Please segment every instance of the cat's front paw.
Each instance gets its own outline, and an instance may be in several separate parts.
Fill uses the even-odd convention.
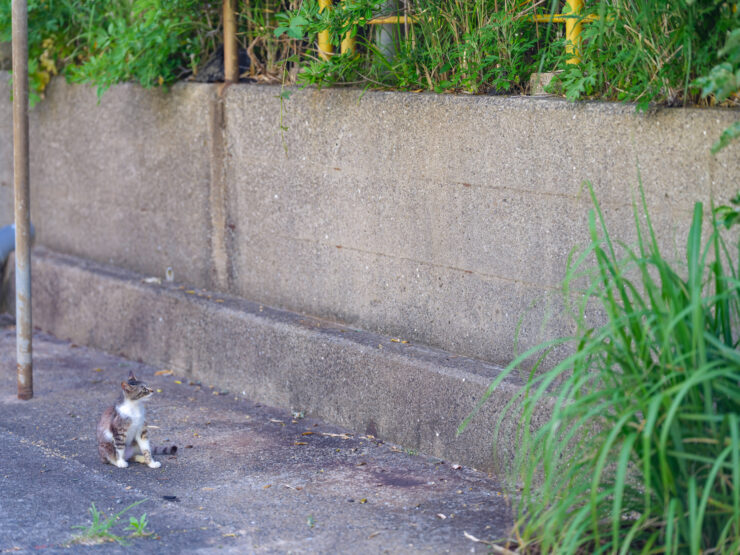
[[[127,468],[129,465],[127,461],[122,459],[118,460],[116,460],[115,465],[120,468]]]
[[[161,463],[157,461],[151,461],[148,465],[149,468],[159,468],[161,465]]]

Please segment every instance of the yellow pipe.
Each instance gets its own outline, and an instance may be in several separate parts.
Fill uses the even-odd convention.
[[[553,23],[566,24],[566,39],[568,43],[566,47],[566,53],[570,56],[566,62],[573,65],[581,62],[580,51],[582,24],[598,21],[599,17],[593,14],[580,17],[585,4],[584,0],[566,0],[566,4],[569,9],[569,13],[557,14],[535,14],[525,17],[530,21],[540,23]],[[401,15],[403,16],[387,16],[374,18],[359,24],[370,25],[399,24],[413,24],[419,21],[419,17]],[[329,41],[328,31],[324,31],[319,34],[319,47],[322,58],[327,59],[334,49]],[[341,53],[357,51],[355,40],[348,32],[342,42],[341,47]],[[331,5],[331,0],[319,0],[320,10]],[[330,53],[324,58],[324,52]],[[323,43],[321,37],[325,37]],[[325,49],[322,44],[326,45]]]
[[[341,54],[350,53],[356,53],[356,43],[355,39],[352,35],[352,31],[348,31],[343,39],[341,43],[340,50]]]
[[[419,17],[407,16],[386,16],[382,17],[374,18],[361,23],[359,24],[370,25],[399,24],[412,24],[419,21]],[[356,52],[356,42],[355,38],[351,37],[351,32],[347,32],[341,44],[341,53],[352,52]]]
[[[374,25],[391,24],[397,24],[416,23],[419,19],[418,17],[408,16],[387,16],[383,17],[374,18],[368,21],[364,24]]]
[[[343,54],[348,52],[352,53],[356,53],[356,42],[355,38],[351,36],[351,31],[348,31],[345,36],[341,43],[341,53]]]
[[[569,20],[573,20],[578,18],[578,15],[557,14],[553,15],[545,14],[534,14],[526,17],[527,20],[540,23],[565,23]],[[581,22],[585,23],[597,21],[599,19],[597,15],[591,14],[581,18]]]
[[[577,64],[581,62],[580,52],[582,25],[582,21],[571,17],[565,21],[566,55],[569,59],[565,60],[567,64]],[[570,14],[578,16],[582,11],[584,7],[584,0],[566,0],[566,4],[569,9]]]
[[[331,43],[329,30],[318,32],[318,44],[319,56],[324,60],[328,60],[333,53],[333,46]],[[321,12],[326,8],[331,8],[332,0],[319,0],[319,11]]]

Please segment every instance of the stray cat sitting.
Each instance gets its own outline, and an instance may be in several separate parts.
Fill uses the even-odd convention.
[[[116,405],[108,408],[102,415],[97,427],[98,450],[103,462],[112,464],[120,468],[127,468],[129,459],[144,464],[152,468],[159,468],[162,464],[152,459],[152,454],[176,454],[177,446],[156,449],[152,452],[147,436],[144,401],[148,400],[153,393],[152,389],[137,379],[131,370],[128,380],[121,383],[123,391],[123,401]]]

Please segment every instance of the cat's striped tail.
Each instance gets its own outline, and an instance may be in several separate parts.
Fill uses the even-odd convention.
[[[160,446],[156,446],[152,448],[152,455],[176,455],[178,448],[175,444],[171,446],[162,447]]]

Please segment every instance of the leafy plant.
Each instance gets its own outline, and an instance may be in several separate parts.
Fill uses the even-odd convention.
[[[300,15],[290,15],[283,13],[277,15],[277,19],[279,22],[278,26],[274,31],[275,36],[279,37],[285,32],[290,38],[297,39],[302,39],[304,35],[304,30],[310,21]]]
[[[275,83],[283,82],[283,68],[290,58],[301,53],[303,48],[302,43],[293,39],[298,37],[302,22],[300,18],[294,21],[285,21],[283,13],[301,3],[295,0],[253,0],[238,3],[238,36],[241,47],[245,49],[250,59],[250,76],[257,80]],[[289,32],[284,36],[276,36],[275,29],[285,26]],[[290,75],[290,79],[294,80],[298,66],[292,65],[293,71]]]
[[[347,0],[320,11],[318,0],[255,0],[238,4],[238,41],[251,60],[250,77],[267,82],[324,86],[350,84],[369,87],[473,93],[526,91],[532,72],[558,70],[560,83],[553,82],[553,91],[561,91],[568,99],[596,98],[636,102],[641,109],[652,103],[674,104],[702,102],[701,87],[692,83],[704,75],[716,85],[708,100],[733,88],[722,52],[725,35],[738,29],[740,16],[733,1],[715,0],[665,2],[661,0],[593,0],[585,4],[584,16],[596,16],[596,21],[583,24],[580,64],[567,64],[562,24],[532,22],[531,16],[561,13],[566,7],[564,0]],[[199,2],[195,0],[29,0],[29,64],[34,101],[41,97],[51,77],[59,73],[72,80],[97,85],[99,94],[116,82],[135,81],[146,87],[165,86],[197,70],[201,60],[215,52],[220,38],[219,2]],[[10,0],[0,0],[0,40],[10,40]],[[316,38],[321,31],[328,31],[335,55],[327,60],[317,54]],[[397,24],[367,25],[372,18],[387,15],[408,16],[409,20]],[[341,43],[349,36],[357,43],[357,53],[340,55]],[[739,132],[735,126],[724,134],[724,143]],[[731,94],[725,102],[737,103],[737,96]]]
[[[131,537],[145,537],[153,535],[155,533],[153,531],[147,530],[148,525],[147,516],[145,512],[139,519],[134,518],[136,517],[131,516],[129,520],[129,525],[124,529],[127,531],[132,531]]]
[[[278,15],[282,23],[274,32],[278,35],[287,34],[313,45],[318,32],[327,31],[336,54],[327,60],[321,58],[316,50],[308,49],[295,61],[303,65],[298,77],[301,83],[322,86],[347,83],[415,90],[482,92],[490,88],[498,90],[522,90],[534,67],[533,49],[537,43],[538,29],[517,16],[515,1],[476,0],[471,3],[448,0],[439,1],[391,2],[384,0],[357,0],[334,5],[332,9],[320,11],[316,1],[306,0],[295,10]],[[373,26],[367,24],[372,18],[386,15],[406,15],[413,22]],[[357,53],[339,55],[342,41],[349,35],[357,42]]]
[[[689,84],[716,64],[724,33],[738,27],[738,15],[727,2],[718,0],[667,2],[660,0],[598,0],[587,3],[582,17],[596,17],[594,22],[584,23],[579,47],[583,62],[569,65],[562,24],[535,24],[530,16],[561,13],[568,7],[560,0],[475,0],[467,3],[456,0],[355,0],[335,4],[331,9],[319,11],[317,0],[304,0],[295,8],[278,15],[277,35],[290,37],[309,47],[291,61],[302,66],[297,78],[303,83],[322,86],[346,83],[363,83],[369,86],[479,93],[487,91],[525,91],[532,72],[560,70],[560,78],[552,83],[571,100],[590,97],[636,102],[642,110],[652,103],[695,103],[701,99]],[[319,31],[328,31],[336,53],[348,33],[358,42],[357,55],[323,61],[313,46]],[[366,25],[371,18],[388,14],[412,16],[414,22],[378,27]],[[391,47],[381,41],[381,35],[393,38]]]
[[[202,3],[195,0],[172,0],[165,2],[161,0],[118,0],[114,2],[92,2],[89,8],[90,24],[80,32],[77,38],[85,54],[79,63],[68,66],[67,74],[72,82],[89,82],[97,85],[99,97],[112,84],[125,81],[135,81],[148,88],[156,85],[167,86],[195,70],[204,50],[209,50],[205,32],[210,31],[200,14]],[[210,50],[216,49],[211,38]]]
[[[29,72],[33,104],[41,98],[48,83],[53,75],[62,74],[72,81],[97,84],[99,96],[113,84],[124,81],[137,81],[144,87],[167,86],[195,70],[202,57],[215,50],[216,44],[213,31],[218,19],[213,17],[218,8],[193,0],[91,0],[29,0]],[[9,41],[11,36],[10,0],[0,0],[0,41]]]
[[[53,76],[58,74],[66,59],[73,56],[74,46],[70,44],[75,32],[76,2],[60,0],[47,3],[37,0],[28,0],[28,34],[30,101],[32,106],[42,98],[45,88]],[[0,42],[11,42],[11,0],[0,0]]]
[[[507,407],[521,409],[520,462],[515,476],[523,486],[515,532],[523,549],[535,548],[544,553],[618,552],[669,553],[738,553],[740,547],[740,269],[737,265],[740,244],[736,235],[729,244],[725,236],[738,221],[738,196],[735,207],[724,207],[712,212],[708,237],[703,241],[704,209],[700,202],[695,205],[683,265],[674,267],[662,256],[641,189],[642,215],[635,204],[634,213],[637,244],[633,247],[612,240],[592,188],[593,209],[588,219],[592,242],[585,251],[571,255],[563,288],[567,299],[579,299],[575,306],[577,333],[572,337],[548,342],[523,354],[491,385],[485,397],[489,397],[504,378],[528,358],[539,355],[526,388]],[[538,368],[543,353],[563,342],[573,343],[574,352],[550,371]],[[553,404],[551,416],[542,427],[533,430],[535,406],[548,400]],[[599,304],[608,321],[597,328],[586,319],[586,308]]]
[[[72,527],[82,531],[72,538],[69,543],[74,544],[93,545],[106,542],[116,542],[125,546],[127,541],[122,537],[114,534],[110,531],[118,522],[123,515],[134,507],[146,501],[145,499],[136,502],[128,506],[118,513],[107,518],[102,512],[98,510],[93,502],[89,510],[92,521],[88,526],[79,525]],[[145,514],[142,518],[146,523]]]
[[[693,85],[701,88],[701,94],[703,98],[709,97],[720,103],[726,101],[732,97],[740,100],[740,27],[729,33],[724,47],[718,52],[718,56],[727,60],[712,68],[709,74],[696,80]],[[740,121],[736,121],[723,131],[719,139],[712,147],[711,152],[715,154],[724,148],[732,141],[740,136]]]
[[[672,105],[697,103],[700,99],[691,84],[694,79],[706,73],[717,62],[725,32],[738,27],[738,17],[727,2],[714,0],[665,2],[661,0],[646,0],[639,2],[628,0],[602,0],[587,3],[583,15],[597,16],[597,21],[583,24],[581,51],[583,63],[572,65],[560,60],[561,78],[568,98],[598,97],[604,99],[636,102],[641,110],[652,102]],[[581,87],[574,75],[580,71],[594,80],[591,89]]]

